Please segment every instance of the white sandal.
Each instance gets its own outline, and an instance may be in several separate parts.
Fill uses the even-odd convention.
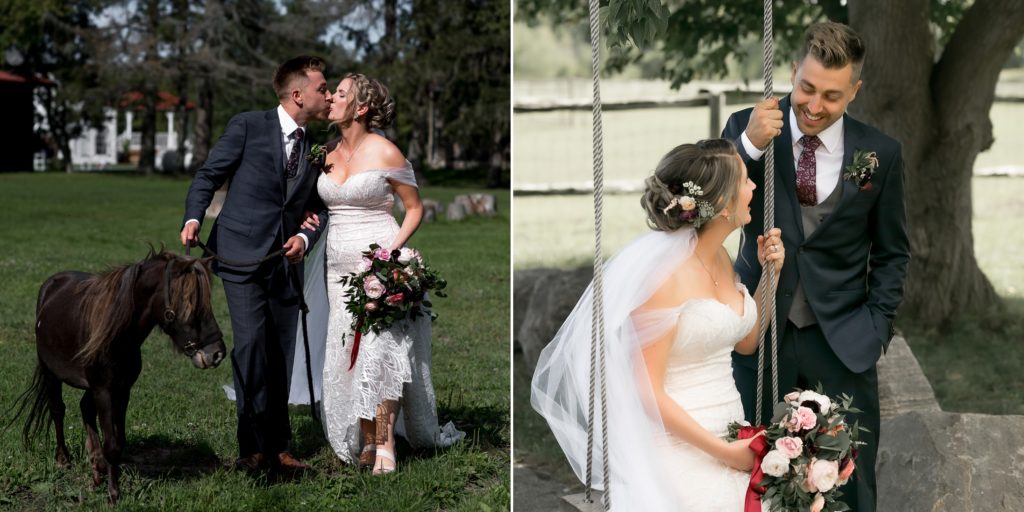
[[[375,461],[373,471],[373,475],[386,474],[391,473],[397,470],[397,462],[393,453],[387,449],[381,448],[377,448],[376,453],[377,458],[390,460],[392,464],[391,467],[385,467],[382,463],[378,466]]]

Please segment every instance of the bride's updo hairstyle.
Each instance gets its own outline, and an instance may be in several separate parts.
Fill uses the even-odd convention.
[[[691,226],[699,230],[727,206],[733,204],[742,174],[742,169],[734,145],[726,139],[701,140],[695,144],[684,144],[673,149],[660,160],[652,176],[646,179],[641,204],[647,214],[647,221],[651,229],[668,232]]]
[[[392,123],[395,113],[395,101],[391,96],[387,87],[377,79],[371,79],[360,73],[349,73],[344,78],[353,80],[353,86],[355,101],[350,107],[352,116],[357,108],[364,106],[368,108],[364,119],[356,120],[366,125],[370,130],[387,128]]]

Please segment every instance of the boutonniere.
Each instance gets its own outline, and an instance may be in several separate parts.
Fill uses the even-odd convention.
[[[846,167],[843,175],[844,179],[854,182],[863,191],[870,191],[872,188],[871,180],[879,165],[879,161],[876,153],[867,151],[860,150],[855,152],[852,163]]]
[[[306,155],[307,161],[314,165],[323,166],[325,162],[326,154],[326,150],[325,146],[318,144],[313,144],[310,149],[309,154]]]

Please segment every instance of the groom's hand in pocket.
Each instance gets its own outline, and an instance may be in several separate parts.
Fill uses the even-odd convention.
[[[781,133],[783,126],[783,114],[779,106],[779,99],[773,97],[756,104],[750,116],[745,133],[752,144],[760,150],[765,150],[770,142]]]

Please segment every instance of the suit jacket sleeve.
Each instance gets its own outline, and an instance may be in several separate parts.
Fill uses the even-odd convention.
[[[306,253],[312,250],[313,246],[316,244],[319,237],[323,232],[327,224],[329,213],[315,189],[307,201],[305,207],[305,211],[310,211],[315,213],[320,221],[320,224],[314,229],[300,229],[299,233],[304,234],[309,242],[306,248]]]
[[[729,118],[722,133],[722,137],[731,141],[744,162],[748,167],[752,160],[746,151],[742,142],[741,137],[747,125],[751,109],[748,109],[732,114]]]
[[[190,187],[186,200],[186,210],[182,225],[190,219],[203,220],[214,193],[232,176],[238,168],[241,161],[246,140],[246,124],[244,119],[241,115],[237,115],[230,120],[224,133],[213,148],[204,164],[197,172]]]
[[[904,164],[901,152],[901,148],[897,145],[896,154],[885,177],[878,201],[871,214],[869,226],[872,243],[869,258],[868,287],[868,296],[866,304],[870,311],[876,332],[882,339],[883,346],[886,350],[894,331],[892,324],[896,310],[903,298],[905,276],[910,257],[910,251],[907,231],[904,192]]]

